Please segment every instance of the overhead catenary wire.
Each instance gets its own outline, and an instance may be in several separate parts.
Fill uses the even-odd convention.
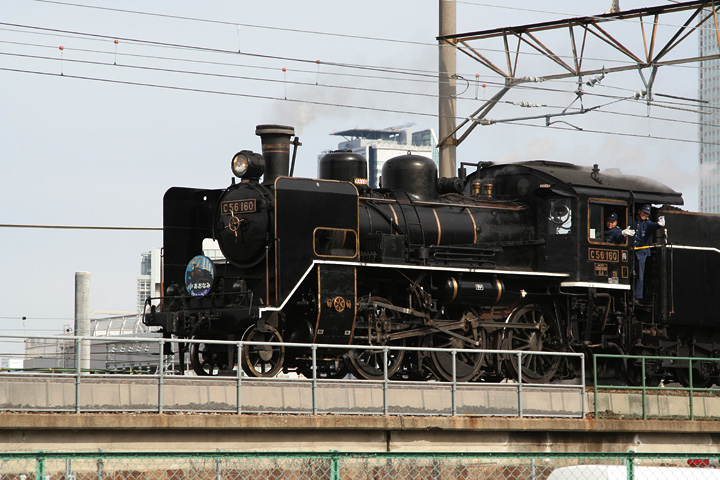
[[[137,39],[126,37],[57,29],[4,22],[0,22],[0,25],[36,30],[58,34],[66,34],[92,38],[108,41],[117,41],[156,47],[178,49],[210,53],[233,55],[238,55],[263,59],[281,60],[288,62],[296,62],[316,65],[319,60],[311,59],[245,52],[238,52],[232,50],[195,45]],[[406,75],[429,75],[428,71],[369,65],[363,65],[331,61],[320,61],[324,65],[347,68],[353,68],[388,73],[396,73]]]
[[[215,72],[202,72],[126,64],[118,64],[115,58],[118,54],[114,54],[112,65],[129,68],[146,69],[177,73],[184,73],[198,75],[207,75],[217,77],[288,83],[311,85],[312,84],[303,82],[262,78],[222,74]],[[394,93],[406,95],[433,96],[428,94],[410,92],[406,91],[375,89],[364,89],[360,87],[352,87],[326,84],[320,85],[316,81],[312,85],[317,86],[324,86],[330,88],[348,88],[385,93]],[[521,90],[527,90],[551,92],[568,93],[567,90],[539,86],[518,84],[514,88]],[[197,60],[181,59],[170,57],[164,57],[124,54],[133,57],[180,61],[197,62]],[[4,52],[0,54],[22,56],[30,58],[40,58],[54,61],[59,59],[52,57],[34,56],[27,54],[21,54]],[[598,96],[604,98],[623,98],[615,96],[593,92],[587,90],[582,93],[587,96]],[[72,59],[67,62],[78,62],[101,65],[111,65],[107,62]],[[199,62],[213,65],[236,66],[249,67],[246,65],[239,65],[223,62]],[[109,52],[104,51],[81,49],[72,49],[76,51],[109,54]],[[498,86],[502,85],[500,81],[483,80],[483,83]],[[292,70],[303,73],[311,73],[317,76],[317,72],[306,70]],[[364,78],[375,78],[387,81],[388,77],[366,76]],[[634,91],[634,90],[608,86],[602,88],[615,88],[622,91]],[[34,46],[51,48],[50,46],[33,44]],[[277,68],[268,67],[254,67],[273,70]],[[438,79],[426,82],[436,84]],[[663,95],[666,97],[680,99],[675,96]],[[1,41],[0,43],[10,43]],[[577,84],[573,80],[572,84]],[[461,98],[462,94],[457,96]],[[415,79],[411,81],[419,81]]]
[[[298,81],[234,75],[174,69],[136,65],[112,63],[107,62],[73,59],[66,59],[62,61],[104,66],[109,66],[145,70],[150,70],[160,72],[208,76],[215,78],[226,78],[289,84],[339,89],[346,89],[356,91],[424,97],[437,98],[437,94],[396,90],[369,88],[354,86],[336,85],[314,82],[304,82]],[[632,114],[625,112],[608,112],[603,113],[615,113],[619,115],[634,116],[641,118],[651,118],[656,120],[698,124],[701,122],[690,122],[683,120]],[[684,104],[670,102],[660,103],[651,101],[651,105],[662,108],[690,111],[697,114],[697,110],[683,109]],[[56,57],[0,52],[0,55],[7,55],[52,61],[58,61]],[[583,95],[597,98],[615,100],[627,100],[627,97],[621,97],[592,92],[583,92]],[[563,90],[541,87],[536,88],[528,86],[524,88],[532,90],[539,89],[545,91],[559,93],[569,93]],[[526,106],[524,102],[502,101],[498,103]],[[558,105],[552,106],[544,103],[543,107],[558,108],[565,108]],[[468,99],[471,97],[457,97]]]
[[[83,4],[53,0],[33,0],[37,2],[73,7],[100,10],[138,15],[221,25],[235,26],[276,31],[353,39],[436,47],[438,43],[432,42],[422,42],[413,40],[395,39],[391,38],[312,30],[253,24],[229,21],[160,13]],[[562,12],[503,5],[457,0],[456,3],[485,8],[492,8],[549,15],[555,17],[573,18],[577,17],[590,18],[596,17],[598,15]],[[657,23],[661,26],[680,27],[682,25],[667,23]],[[616,21],[624,22],[631,21],[619,17]],[[675,3],[681,3],[676,0],[666,0]]]
[[[419,70],[408,71],[400,69],[388,69],[377,67],[371,67],[365,66],[361,68],[365,68],[386,73],[392,73],[400,75],[409,74],[416,76],[423,75]],[[360,68],[360,66],[352,64],[331,62],[325,62],[315,61],[316,64],[322,64],[345,68]],[[260,57],[268,58],[281,59],[293,61],[303,61],[307,62],[309,60],[295,59],[288,57],[280,57],[263,55]],[[163,44],[161,42],[149,42],[153,45],[161,44],[164,45],[171,45],[175,47],[180,47],[176,44]],[[533,87],[534,90],[553,91],[553,89],[541,88]],[[133,39],[129,39],[129,41],[142,43],[142,40]],[[184,46],[188,48],[195,48],[204,49],[204,47],[188,46]],[[484,80],[484,83],[497,83],[490,80]],[[584,92],[585,95],[595,95],[595,93]],[[339,86],[329,86],[327,87],[336,88],[344,88]],[[437,81],[434,77],[435,73],[433,71],[433,81]],[[104,36],[105,39],[112,38],[109,36]],[[567,82],[576,83],[572,79]],[[76,34],[83,35],[81,32],[75,32]],[[425,75],[429,77],[432,75],[426,73]],[[407,94],[407,92],[397,92],[403,94]],[[221,52],[229,53],[227,51],[221,50]],[[210,51],[217,51],[215,48]],[[365,91],[372,91],[371,88]],[[516,86],[516,88],[521,88],[521,86]],[[388,91],[384,93],[393,93]],[[425,95],[419,93],[416,95]],[[117,44],[117,39],[114,43]],[[376,89],[375,91],[380,91]]]
[[[219,20],[204,19],[192,17],[163,14],[133,10],[91,6],[67,2],[63,2],[51,0],[35,0],[46,3],[52,3],[69,6],[86,8],[96,8],[116,12],[120,12],[161,17],[221,24],[234,25],[238,25],[238,23],[229,21]],[[329,35],[346,36],[358,39],[364,39],[381,40],[403,42],[402,40],[363,36],[359,35],[335,34],[331,32],[325,32],[297,29],[288,29],[249,24],[240,24],[244,26],[251,27],[285,30],[298,33],[307,33],[319,35]],[[549,11],[517,8],[517,10],[522,10],[557,15],[568,15]],[[290,61],[308,61],[301,59],[295,59],[284,57],[262,56],[266,58],[280,58]],[[349,68],[361,67],[357,65],[343,64],[336,64]],[[514,9],[513,7],[499,6],[495,6],[498,8],[507,8]],[[474,4],[482,6],[493,6],[495,5],[487,4]],[[431,46],[435,46],[435,44],[425,44],[421,42],[420,44]],[[73,34],[83,35],[80,31]],[[472,6],[473,2],[464,2]],[[334,62],[324,62],[331,65]],[[364,66],[363,68],[377,68]],[[530,54],[538,54],[531,51]],[[524,56],[528,53],[523,52]]]
[[[567,92],[559,90],[540,87],[539,89],[546,91],[556,91],[564,93],[568,93]],[[385,90],[384,93],[397,93],[408,94],[408,92],[399,92],[395,91],[395,92]],[[584,92],[584,95],[595,95],[604,96],[601,94],[591,93],[589,92]],[[328,85],[328,87],[337,88],[344,88],[341,86],[332,86]],[[416,112],[396,112],[399,113],[418,113]],[[345,66],[349,64],[335,64],[338,65]],[[381,109],[381,111],[389,111],[391,110],[385,109]],[[153,68],[151,67],[136,67],[139,68]],[[537,91],[538,87],[531,87]],[[368,92],[374,89],[367,89]],[[401,71],[396,69],[396,73]],[[381,90],[375,89],[375,91],[383,91]],[[190,73],[199,73],[197,72],[187,72]],[[340,106],[342,105],[335,104],[335,106]],[[215,74],[216,77],[220,75]],[[114,61],[113,64],[117,64]],[[270,80],[266,79],[268,81],[274,81]],[[420,95],[425,95],[423,94],[417,94]],[[171,71],[173,69],[168,69]],[[301,83],[300,81],[296,83]],[[613,98],[618,98],[617,96]],[[607,96],[611,98],[613,97]]]
[[[342,63],[332,62],[322,62],[316,59],[313,63],[344,68],[359,68],[368,69],[385,73],[391,73],[399,75],[409,74],[416,78],[419,76],[424,76],[428,77],[427,82],[437,82],[436,72],[432,72],[417,70],[410,70],[394,68],[390,69],[383,67]],[[263,55],[264,58],[281,59],[291,61],[311,62],[305,59],[296,59],[289,57],[282,57]],[[182,47],[178,44],[166,44],[159,42],[149,42],[151,46],[164,45],[170,45],[174,48]],[[500,85],[501,83],[496,80],[483,80],[483,83]],[[147,41],[136,39],[127,39],[124,41],[129,41],[142,44]],[[574,79],[555,80],[555,81],[576,84]],[[212,52],[229,53],[237,53],[224,50],[211,49]],[[205,47],[193,46],[182,46],[183,48],[198,49],[205,49]],[[80,32],[74,32],[74,34],[81,35],[89,35],[94,38],[97,34],[88,34]],[[534,90],[553,91],[550,89],[533,87]],[[100,36],[103,40],[107,41],[112,36]],[[28,28],[39,28],[42,30],[48,30],[41,27],[24,26]],[[380,77],[386,80],[393,77]],[[522,88],[522,85],[516,85],[515,88]],[[117,40],[113,40],[117,46]],[[115,56],[118,56],[116,51]]]
[[[384,73],[393,73],[401,75],[409,74],[414,75],[424,75],[429,77],[431,75],[418,70],[409,70],[393,68],[389,69],[382,67],[363,66],[355,64],[334,62],[323,62],[321,64],[343,68],[354,68],[375,69]],[[136,39],[124,39],[124,41],[155,46],[159,46],[171,48],[181,48],[194,49],[216,53],[239,53],[220,49],[209,49],[205,47],[159,42],[148,41]],[[105,35],[89,34],[81,32],[76,32],[23,25],[13,24],[5,24],[15,26],[21,28],[38,28],[43,31],[62,32],[73,35],[80,35],[83,39],[87,35],[93,38],[98,38],[106,40],[114,37]],[[281,57],[269,55],[260,55],[256,55],[261,58],[265,58],[278,59],[290,61],[311,62],[310,60],[287,57]],[[372,107],[368,109],[379,111],[387,111],[395,113],[408,113],[422,115],[429,115],[416,112],[411,112],[395,111],[388,109],[377,109]],[[408,94],[408,92],[403,92],[375,89],[367,89],[364,91],[376,91],[382,93],[395,93]],[[585,96],[596,95],[601,97],[614,98],[621,98],[619,97],[606,96],[593,92],[582,92]],[[568,93],[568,92],[554,89],[540,88],[533,86],[533,90],[554,91]],[[347,87],[328,85],[322,85],[331,88],[347,88]],[[250,94],[239,94],[246,96],[260,98],[263,96],[254,96]],[[326,105],[326,102],[305,102]],[[165,86],[165,88],[184,88],[186,87]],[[332,106],[344,107],[346,105],[333,104]],[[659,102],[654,102],[652,105],[660,106]],[[420,93],[415,95],[434,96]],[[264,81],[277,81],[279,80],[266,79]],[[208,90],[208,93],[221,93]],[[356,106],[347,106],[351,108],[361,108]],[[226,94],[233,94],[233,92],[222,92]],[[190,89],[192,90],[203,91],[203,89]],[[575,83],[574,79],[567,81]],[[235,22],[229,22],[230,24],[235,25]],[[432,75],[438,75],[434,71]],[[104,82],[104,79],[96,79]],[[490,83],[490,81],[484,81],[484,83]],[[299,85],[303,82],[295,82]],[[159,85],[147,85],[150,86],[161,86]],[[318,61],[311,61],[314,63],[320,62]],[[515,88],[522,88],[520,85]],[[318,34],[323,32],[313,32]],[[65,2],[56,2],[61,3],[65,4]],[[297,101],[293,99],[289,101]]]
[[[333,64],[331,65],[338,66],[346,67],[351,64]],[[545,91],[553,91],[553,89],[544,88],[540,87],[539,89]],[[596,95],[595,93],[585,92],[583,93],[586,95]],[[402,71],[398,69],[395,69],[394,72],[397,73],[402,73]],[[521,84],[520,86],[515,87],[518,88],[522,88]],[[405,94],[408,92],[399,92]],[[416,71],[412,73],[417,73],[417,71]],[[486,80],[485,82],[491,82]],[[537,90],[539,88],[533,88]],[[568,93],[566,92],[562,91],[564,92],[562,93]],[[561,91],[559,90],[554,90],[557,91]],[[339,88],[341,87],[337,87],[335,88]],[[391,92],[386,92],[389,93]]]
[[[85,80],[107,83],[168,89],[175,90],[252,98],[309,104],[321,106],[334,107],[402,114],[432,117],[437,117],[436,113],[415,112],[403,110],[357,105],[350,105],[289,98],[285,99],[279,96],[258,95],[243,93],[164,85],[141,82],[134,82],[93,77],[35,71],[8,68],[0,67],[0,71],[5,71]],[[583,129],[582,132],[638,138],[644,138],[700,144],[713,144],[713,142],[705,142],[698,140],[692,140],[661,136],[633,134],[625,132],[615,132],[590,129]],[[566,129],[543,124],[542,128],[548,128],[566,130]],[[539,125],[534,125],[519,123],[512,123],[517,125],[541,127]]]
[[[137,231],[160,231],[164,229],[161,227],[146,227],[124,226],[116,226],[70,225],[31,224],[20,224],[0,223],[0,228],[19,228],[42,229],[58,229],[81,230],[114,230]]]
[[[242,23],[223,20],[219,20],[158,13],[107,7],[95,5],[86,5],[67,2],[63,2],[56,0],[33,0],[38,2],[93,9],[155,17],[183,20],[221,25],[236,26],[286,32],[355,39],[358,40],[367,40],[415,45],[429,46],[436,47],[437,43],[422,42],[409,40],[395,39],[362,35],[357,35],[309,30],[265,25],[261,25]]]
[[[438,72],[434,70],[411,69],[364,64],[355,64],[351,63],[282,56],[238,51],[194,45],[165,42],[84,32],[63,30],[27,25],[0,22],[0,25],[11,26],[56,35],[60,34],[69,35],[75,38],[94,40],[100,41],[117,40],[134,44],[163,48],[180,49],[210,53],[231,55],[235,56],[239,55],[268,60],[278,60],[286,62],[296,62],[352,69],[357,69],[412,76],[421,76],[437,79]],[[626,65],[635,65],[635,62],[624,59],[611,59],[584,57],[585,61],[607,62],[611,61]],[[518,53],[523,56],[535,56],[543,58],[544,54],[532,50]],[[500,53],[504,54],[505,50],[497,50],[480,47],[479,51]],[[686,65],[674,65],[675,68],[700,68]],[[568,60],[572,57],[559,55],[559,57]],[[565,79],[569,83],[577,83],[573,79]],[[471,75],[464,73],[465,77]]]

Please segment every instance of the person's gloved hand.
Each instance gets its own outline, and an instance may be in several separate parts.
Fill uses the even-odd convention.
[[[636,231],[632,229],[628,227],[620,232],[625,236],[634,236],[635,232]]]
[[[660,226],[664,227],[665,225],[665,217],[663,216],[659,216],[658,218],[658,222],[657,222]]]

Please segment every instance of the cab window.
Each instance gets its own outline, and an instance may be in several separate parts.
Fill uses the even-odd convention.
[[[314,232],[314,248],[316,256],[321,256],[350,258],[354,258],[357,253],[357,238],[354,230],[326,228],[317,228]]]
[[[627,209],[626,205],[618,203],[610,203],[590,202],[588,216],[588,238],[591,243],[608,243],[613,244],[624,245],[628,242],[625,237],[616,233],[610,232],[610,228],[613,224],[608,222],[616,219],[615,227],[621,230],[627,226]]]

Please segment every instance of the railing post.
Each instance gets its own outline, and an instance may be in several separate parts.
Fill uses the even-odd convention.
[[[104,480],[104,459],[100,456],[97,461],[97,480]]]
[[[388,347],[386,344],[383,348],[383,414],[387,416],[389,411],[388,402]]]
[[[627,473],[627,480],[634,480],[634,467],[635,469],[634,460],[634,452],[632,451],[628,451],[627,463],[626,467]]]
[[[36,471],[35,480],[45,480],[45,460],[44,452],[41,451],[37,453],[36,460]]]
[[[335,452],[331,452],[330,461],[330,480],[340,480],[341,477],[340,472],[340,461],[339,455]]]
[[[72,459],[70,458],[66,458],[65,465],[65,469],[64,480],[75,480],[76,477],[74,473],[73,475],[72,468]]]
[[[692,364],[692,358],[690,358],[689,363],[689,373],[688,377],[689,381],[689,417],[692,421],[694,418],[694,385],[692,371],[693,371]]]
[[[164,373],[164,347],[165,339],[161,337],[159,340],[159,352],[158,379],[158,394],[157,398],[158,406],[157,413],[163,413],[163,395]]]
[[[597,355],[594,353],[592,357],[593,361],[593,375],[594,381],[593,383],[594,387],[593,392],[594,414],[594,418],[597,419],[598,417],[598,382],[597,375],[598,377],[597,370]],[[584,374],[584,368],[583,369],[583,376]],[[584,367],[584,362],[582,366]],[[584,399],[584,392],[583,397]],[[584,381],[583,384],[584,387]]]
[[[76,351],[75,359],[76,363],[75,365],[76,369],[75,376],[76,377],[75,384],[75,412],[76,414],[81,412],[80,404],[81,386],[82,367],[80,357],[81,337],[77,337],[75,340],[75,353]]]
[[[523,408],[522,385],[522,352],[518,351],[517,355],[518,359],[518,415],[521,419],[523,416]]]
[[[647,418],[647,407],[646,403],[647,401],[647,397],[646,392],[647,394],[646,375],[646,357],[642,355],[641,360],[641,364],[642,386],[642,417],[645,421]]]
[[[242,413],[242,367],[243,343],[238,341],[237,348],[238,349],[237,356],[238,361],[237,378],[237,383],[236,406],[236,411],[238,415]]]
[[[533,457],[533,459],[531,459],[531,480],[536,480],[536,461]]]
[[[457,359],[457,352],[455,349],[451,349],[452,363],[452,376],[451,399],[451,415],[456,417],[457,411],[456,399],[457,389],[457,367],[456,363]]]
[[[216,459],[216,473],[215,480],[222,480],[222,460],[219,456]]]
[[[585,357],[586,356],[582,355],[578,358],[580,359],[581,367],[580,372],[581,370],[581,407],[580,418],[584,418],[585,414],[586,402],[586,393],[585,395],[586,390],[585,388],[586,384],[585,365],[584,366],[585,361]],[[594,390],[594,395],[597,395],[597,389]],[[596,374],[594,372],[593,377],[596,377]],[[594,417],[597,418],[597,415]]]
[[[317,345],[312,343],[312,374],[313,372],[312,381],[312,411],[313,415],[317,415],[317,387],[318,383],[317,374]]]

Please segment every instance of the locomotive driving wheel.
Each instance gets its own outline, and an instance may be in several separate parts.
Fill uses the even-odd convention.
[[[385,350],[382,346],[405,346],[405,339],[400,339],[393,341],[388,341],[387,336],[392,330],[393,323],[396,319],[396,312],[384,305],[391,305],[386,299],[378,297],[370,297],[358,303],[360,306],[363,302],[368,306],[359,312],[355,325],[354,340],[357,345],[363,345],[374,346],[379,348],[352,349],[347,352],[347,366],[356,377],[371,380],[383,380],[386,369],[388,378],[395,374],[402,365],[405,351],[401,350]]]
[[[677,380],[683,387],[688,388],[692,384],[692,388],[709,388],[713,383],[713,379],[704,375],[698,367],[693,366],[691,373],[689,365],[675,368],[675,376]],[[692,381],[691,378],[691,374],[692,374]]]
[[[506,350],[513,350],[528,352],[559,351],[560,342],[559,331],[555,317],[549,310],[539,304],[526,304],[515,309],[508,318],[507,323],[511,324],[499,335],[499,348]],[[518,379],[521,368],[522,381],[530,383],[544,383],[549,381],[558,370],[562,357],[549,355],[533,354],[523,355],[520,368],[517,355],[502,354],[500,359],[507,375],[513,379]]]
[[[659,385],[661,380],[660,371],[660,365],[657,359],[627,358],[623,360],[622,367],[623,380],[630,386],[642,386],[642,385],[654,387]],[[631,348],[629,354],[638,357],[645,357],[657,355],[657,352],[650,348],[639,346]]]
[[[442,380],[453,381],[453,364],[455,364],[455,379],[459,382],[471,381],[480,371],[484,358],[484,354],[480,352],[466,352],[465,349],[487,349],[487,339],[485,330],[472,326],[471,321],[477,317],[473,313],[468,311],[462,317],[464,326],[447,332],[442,331],[431,334],[430,346],[434,348],[443,348],[447,351],[431,351],[432,369]],[[472,339],[473,343],[469,343],[466,339]],[[451,350],[456,350],[454,355]]]
[[[273,377],[282,369],[285,356],[285,351],[280,334],[274,327],[266,324],[263,328],[259,328],[255,325],[252,326],[245,332],[243,340],[250,342],[265,342],[265,345],[245,345],[242,354],[242,367],[246,374],[255,377]]]
[[[231,361],[233,355],[232,346],[209,343],[189,343],[189,349],[190,363],[193,370],[198,376],[207,376],[228,375],[232,374],[233,366],[234,362]],[[191,340],[218,340],[210,333],[209,322],[207,319],[201,319],[194,327],[191,336]]]
[[[190,359],[191,365],[196,374],[200,376],[207,376],[226,375],[232,373],[232,368],[229,364],[229,356],[227,345],[222,345],[203,343],[191,343],[189,348],[190,350]]]

